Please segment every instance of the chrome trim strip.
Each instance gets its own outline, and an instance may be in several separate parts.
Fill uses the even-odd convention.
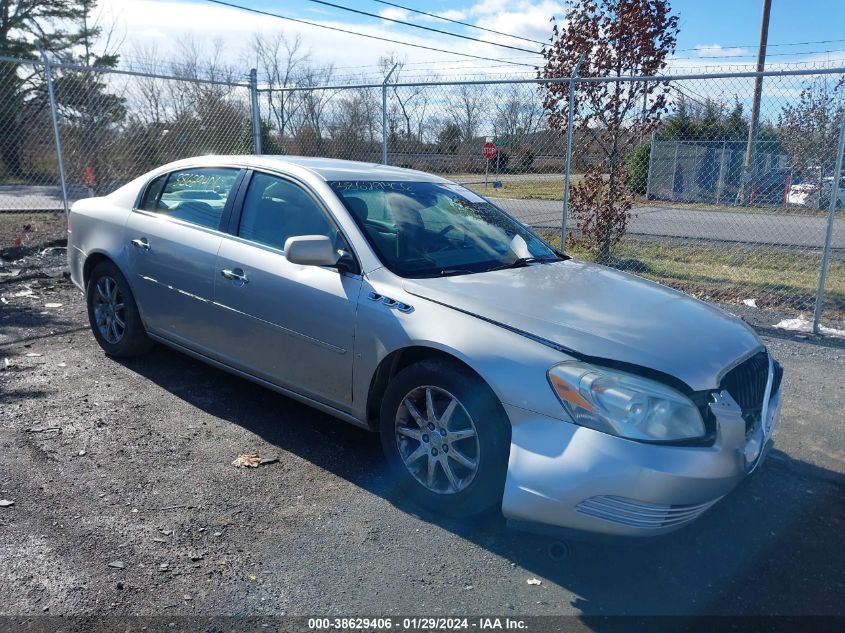
[[[774,369],[773,361],[771,355],[767,351],[768,371],[767,380],[762,407],[761,412],[761,424],[763,432],[764,441],[769,438],[768,424],[769,402],[770,404],[772,385],[773,385]]]
[[[162,213],[158,213],[138,208],[133,208],[132,212],[145,216],[158,221],[167,222],[175,225],[197,230],[217,236],[228,238],[229,234],[216,229],[185,221]]]
[[[366,421],[360,420],[352,415],[334,407],[246,372],[235,368],[227,364],[190,349],[162,336],[149,332],[150,338],[218,368],[292,398],[351,424],[369,430],[373,430]]]
[[[341,355],[345,354],[347,350],[324,341],[309,336],[253,315],[244,312],[224,304],[214,301],[213,305],[230,311],[242,316],[248,317],[265,325],[271,326],[282,331],[284,333],[305,340],[310,343],[320,346]]]
[[[138,277],[145,281],[150,282],[180,294],[204,303],[212,303],[210,300],[186,291],[175,287],[139,273]]]

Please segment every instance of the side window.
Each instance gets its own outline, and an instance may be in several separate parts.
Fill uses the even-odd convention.
[[[140,208],[149,211],[155,211],[157,207],[159,197],[161,193],[167,178],[167,174],[165,174],[152,181],[148,186],[141,204]]]
[[[196,168],[169,173],[157,202],[151,196],[157,180],[151,184],[145,197],[143,208],[149,210],[207,228],[218,229],[225,204],[239,172],[233,168]]]
[[[337,230],[330,222],[318,204],[300,187],[284,179],[256,172],[252,177],[244,200],[238,234],[242,238],[283,250],[286,240],[290,237],[306,235],[326,235],[336,244],[338,239]]]

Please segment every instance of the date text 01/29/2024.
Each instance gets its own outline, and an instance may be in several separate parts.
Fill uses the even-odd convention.
[[[470,629],[487,630],[523,630],[528,629],[525,621],[517,618],[481,617],[471,619],[463,617],[411,617],[399,619],[387,618],[348,617],[350,618],[308,618],[308,630],[394,630],[466,630]]]

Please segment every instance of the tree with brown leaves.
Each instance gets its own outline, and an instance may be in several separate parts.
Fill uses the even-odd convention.
[[[678,32],[678,16],[672,14],[669,0],[575,0],[562,24],[554,23],[552,43],[545,51],[545,64],[539,75],[544,78],[568,78],[583,53],[579,76],[611,78],[601,82],[576,82],[573,124],[587,138],[593,138],[602,160],[588,168],[585,178],[572,186],[570,210],[584,236],[596,250],[599,262],[609,262],[612,247],[625,233],[632,206],[632,196],[625,185],[624,159],[628,152],[658,125],[661,117],[667,110],[668,87],[665,83],[640,81],[612,81],[612,78],[656,75],[666,67],[668,59],[674,51]],[[564,83],[548,84],[544,102],[551,127],[565,133],[568,115],[568,85]]]

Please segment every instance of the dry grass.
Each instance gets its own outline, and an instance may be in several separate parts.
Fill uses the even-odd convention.
[[[67,238],[67,227],[65,218],[63,213],[51,212],[43,212],[33,213],[0,213],[0,255],[5,259],[13,259],[21,253],[40,247],[53,244]]]
[[[702,299],[731,304],[741,304],[744,299],[755,299],[758,308],[794,311],[812,311],[817,287],[820,254],[733,247],[717,247],[691,244],[641,241],[629,239],[614,248],[612,266],[682,290]],[[840,319],[845,317],[845,261],[835,257],[830,259],[826,281],[824,309],[826,314]],[[594,252],[577,243],[567,247],[567,253],[577,258],[591,261],[595,260]],[[547,237],[555,246],[559,240],[550,233]]]

